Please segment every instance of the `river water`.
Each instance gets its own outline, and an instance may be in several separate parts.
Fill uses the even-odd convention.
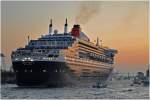
[[[33,88],[21,88],[14,84],[9,84],[1,85],[1,98],[4,99],[149,99],[149,87],[143,86],[130,86],[131,82],[132,81],[126,80],[115,80],[109,82],[107,88],[92,88],[92,86],[86,87],[72,87],[54,88],[37,88],[39,87]]]

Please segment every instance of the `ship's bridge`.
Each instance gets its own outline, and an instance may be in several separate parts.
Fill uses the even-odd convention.
[[[72,36],[70,35],[59,34],[56,34],[52,35],[47,35],[43,36],[37,40],[32,40],[28,43],[30,44],[26,46],[26,48],[35,49],[33,48],[38,49],[63,49],[67,48],[72,45],[72,44],[74,40]]]

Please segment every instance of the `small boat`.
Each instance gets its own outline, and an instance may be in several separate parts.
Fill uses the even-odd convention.
[[[93,85],[93,88],[106,88],[107,86],[106,82],[97,82],[96,85]]]

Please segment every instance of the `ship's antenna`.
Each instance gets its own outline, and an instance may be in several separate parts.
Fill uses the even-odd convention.
[[[30,38],[28,34],[28,43],[29,45]]]
[[[101,39],[100,41],[100,45],[102,48],[103,43]]]
[[[49,29],[49,34],[53,33],[52,32],[52,19],[50,20]]]
[[[97,46],[99,46],[99,38],[97,37],[96,47]]]
[[[68,23],[67,24],[67,19],[66,17],[66,22],[64,26],[64,33],[67,33]]]

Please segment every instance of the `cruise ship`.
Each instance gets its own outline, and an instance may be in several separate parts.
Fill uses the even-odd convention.
[[[79,84],[78,82],[89,83],[89,79],[92,83],[93,82],[99,79],[101,81],[106,80],[113,69],[114,67],[114,59],[115,55],[117,52],[117,50],[108,48],[103,46],[99,44],[99,40],[98,37],[96,43],[91,42],[87,35],[83,32],[81,30],[80,25],[77,24],[73,25],[73,26],[72,30],[68,32],[68,27],[67,18],[64,25],[64,32],[60,33],[56,30],[53,31],[52,24],[52,20],[50,20],[49,31],[47,34],[43,35],[37,39],[33,40],[30,40],[28,35],[28,43],[22,48],[18,48],[12,52],[11,56],[13,69],[16,75],[16,84],[19,86],[35,86],[39,85],[52,86],[61,86],[78,83]]]

